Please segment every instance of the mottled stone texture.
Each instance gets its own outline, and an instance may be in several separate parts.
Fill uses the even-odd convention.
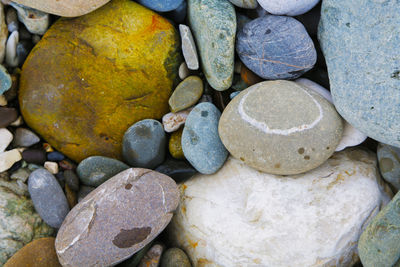
[[[87,15],[72,19],[60,19],[51,27],[28,57],[23,67],[20,83],[20,91],[19,98],[22,114],[28,125],[32,128],[54,147],[73,160],[78,161],[93,155],[121,158],[121,143],[123,135],[127,128],[137,121],[147,118],[161,118],[168,110],[168,99],[171,93],[180,63],[179,46],[179,36],[175,28],[168,21],[157,14],[130,0],[116,0]]]
[[[323,0],[319,30],[319,39],[327,63],[332,95],[337,110],[349,123],[370,137],[384,143],[395,146],[400,147],[400,65],[400,52],[398,48],[400,41],[400,6],[398,1],[393,0],[371,1],[356,0],[352,1],[340,0]]]
[[[55,246],[60,262],[64,267],[81,266],[109,266],[114,265],[130,257],[154,239],[169,223],[178,204],[179,194],[176,184],[170,177],[157,172],[145,169],[128,169],[107,181],[93,191],[75,207],[68,215],[58,233]]]
[[[290,17],[268,15],[256,19],[246,24],[238,33],[236,49],[241,60],[248,68],[264,79],[293,79],[297,78],[312,68],[316,62],[317,56],[313,42],[303,25],[295,19]]]
[[[232,83],[234,68],[234,59],[236,28],[236,14],[233,5],[227,0],[188,0],[188,17],[190,25],[196,40],[197,47],[199,51],[203,71],[209,84],[215,89],[221,91],[228,89]]]

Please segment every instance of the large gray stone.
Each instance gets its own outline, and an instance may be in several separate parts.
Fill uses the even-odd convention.
[[[283,175],[303,173],[321,165],[333,154],[342,137],[343,125],[342,120],[335,110],[333,105],[317,93],[307,88],[290,81],[268,81],[259,83],[244,90],[230,102],[222,114],[219,125],[219,134],[224,145],[233,156],[243,161],[250,166],[264,172]]]
[[[327,63],[332,95],[337,111],[353,126],[370,137],[384,143],[395,146],[400,147],[400,65],[400,52],[398,48],[400,41],[400,6],[398,1],[392,0],[377,0],[373,1],[355,0],[351,1],[343,0],[323,0],[319,30],[319,39]]]

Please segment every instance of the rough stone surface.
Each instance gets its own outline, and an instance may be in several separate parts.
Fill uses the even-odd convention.
[[[173,25],[157,14],[130,0],[116,0],[87,15],[72,19],[60,19],[49,29],[27,58],[23,67],[20,81],[19,98],[21,111],[27,124],[56,149],[77,162],[94,155],[121,158],[121,146],[123,134],[130,125],[145,118],[161,118],[168,110],[168,100],[175,81],[180,60],[179,51],[179,36]]]
[[[4,128],[8,126],[18,118],[18,114],[16,109],[15,108],[1,107],[0,108],[0,128]]]
[[[166,132],[170,133],[178,130],[186,121],[187,117],[192,109],[188,109],[175,113],[167,113],[167,114],[163,116],[162,121],[165,132]]]
[[[384,180],[385,180],[393,186],[398,190],[400,190],[400,148],[395,147],[380,143],[378,145],[377,152],[378,160],[381,174]]]
[[[15,188],[18,187],[16,182],[5,182],[3,181],[0,186],[0,265],[2,265],[14,254],[25,245],[37,238],[51,236],[55,231],[45,223],[36,212],[31,200],[26,197],[21,195]]]
[[[286,1],[278,0],[257,0],[261,7],[262,7],[271,14],[278,15],[297,16],[305,13],[312,9],[320,0],[284,0]]]
[[[377,214],[381,206],[388,202],[389,198],[380,186],[381,180],[377,174],[375,155],[359,149],[349,149],[336,154],[320,167],[303,175],[291,176],[276,176],[256,171],[245,164],[233,158],[229,159],[221,170],[213,175],[197,175],[180,186],[183,196],[177,211],[169,227],[168,232],[173,244],[185,250],[195,266],[274,266],[278,267],[297,266],[336,266],[340,267],[351,266],[358,260],[357,249],[357,242],[364,226]]]
[[[138,266],[139,267],[157,267],[160,265],[160,261],[162,254],[164,250],[164,246],[160,244],[155,244],[150,248],[140,262]]]
[[[184,251],[178,248],[171,248],[169,249],[163,253],[161,261],[161,267],[190,267],[192,266],[188,257]]]
[[[192,70],[197,70],[199,67],[199,63],[196,46],[195,42],[190,29],[189,27],[183,24],[180,24],[179,27],[181,38],[182,48],[182,52],[186,63],[188,68]]]
[[[395,26],[400,24],[400,5],[395,1],[366,1],[324,0],[321,9],[321,18],[318,37],[327,63],[331,90],[336,109],[349,123],[370,137],[384,143],[394,146],[400,147],[400,96],[398,88],[400,87],[400,71],[399,66],[400,52],[397,48],[399,42],[400,28]]]
[[[366,135],[355,128],[350,124],[346,121],[344,121],[343,132],[342,138],[335,151],[341,151],[348,147],[356,146],[362,143],[367,139]],[[299,78],[295,82],[308,88],[318,93],[322,96],[332,104],[334,104],[330,91],[318,84],[308,79],[304,78]]]
[[[96,187],[100,185],[112,177],[125,170],[129,168],[129,166],[122,162],[118,160],[106,157],[98,156],[92,156],[80,162],[76,170],[81,182],[85,185]]]
[[[342,136],[343,127],[342,120],[335,110],[333,105],[318,94],[307,88],[290,81],[267,81],[255,85],[243,91],[231,101],[222,114],[219,126],[219,132],[221,139],[225,146],[234,157],[241,160],[250,166],[264,172],[282,175],[297,174],[308,171],[321,165],[333,154]]]
[[[9,3],[17,10],[18,14],[18,18],[25,26],[28,31],[33,34],[43,35],[47,30],[49,26],[50,21],[49,14],[18,4],[14,3]]]
[[[183,152],[185,157],[198,172],[208,174],[215,173],[223,164],[228,156],[228,152],[222,143],[218,133],[218,124],[221,114],[219,110],[211,103],[200,103],[191,111],[186,121],[181,140]]]
[[[362,234],[359,241],[358,248],[360,255],[361,261],[364,267],[389,266],[399,266],[400,250],[400,193],[397,193],[390,203],[375,217]]]
[[[54,246],[55,238],[51,237],[47,238],[43,238],[37,239],[31,242],[22,248],[7,261],[4,267],[21,267],[25,266],[34,267],[61,267],[56,254]]]
[[[312,40],[308,34],[304,26],[294,18],[282,16],[267,15],[256,19],[246,24],[238,33],[236,49],[241,60],[247,67],[259,76],[265,79],[293,79],[297,78],[313,67],[317,59],[317,54]]]
[[[55,0],[13,0],[14,2],[48,13],[54,14],[59,16],[68,17],[75,17],[83,15],[89,13],[105,4],[111,0],[69,0],[68,2]]]
[[[171,178],[160,173],[144,169],[128,169],[107,181],[93,191],[75,207],[68,215],[58,233],[55,246],[60,262],[64,267],[75,266],[107,266],[114,265],[130,257],[154,239],[169,223],[178,204],[179,198],[179,192],[175,183]]]
[[[229,0],[231,3],[239,7],[244,8],[251,9],[255,9],[257,6],[258,5],[257,0]]]
[[[125,161],[133,167],[154,168],[163,162],[165,158],[167,142],[166,136],[161,123],[155,120],[147,119],[136,123],[127,130],[124,135],[123,142],[122,153]]]
[[[215,89],[221,91],[228,89],[232,83],[234,68],[235,37],[236,33],[236,16],[234,7],[228,0],[188,0],[188,17],[191,29],[196,39],[196,43],[200,54],[200,58],[202,65],[202,69],[209,84]]]
[[[32,172],[29,177],[28,182],[28,187],[30,195],[34,205],[35,209],[46,223],[52,227],[59,228],[69,211],[69,208],[67,200],[63,191],[56,179],[51,173],[44,169],[40,168]]]
[[[0,95],[4,94],[7,91],[11,88],[12,80],[11,82],[11,77],[6,69],[1,64],[0,66]],[[2,62],[1,57],[1,53],[3,53],[3,57],[4,59],[5,44],[3,50],[3,52],[1,52],[1,47],[2,43],[1,38],[1,32],[0,34],[0,62]],[[1,25],[0,27],[0,32],[1,30]],[[1,22],[1,18],[0,19],[0,24]],[[0,11],[1,12],[1,8]],[[0,14],[1,17],[1,13]]]
[[[138,3],[150,9],[160,12],[164,12],[171,11],[176,9],[181,5],[184,0],[137,0]]]
[[[21,154],[18,149],[14,149],[0,153],[0,173],[6,171],[12,167],[14,163],[15,163],[21,160],[22,158]]]
[[[189,76],[178,85],[170,97],[169,102],[170,110],[175,113],[183,110],[190,107],[195,104],[201,97],[203,93],[203,81],[197,76]]]
[[[15,136],[13,141],[13,145],[19,147],[28,147],[33,145],[39,142],[40,140],[40,138],[33,132],[27,129],[23,128],[18,128],[15,133]]]
[[[9,145],[13,139],[13,137],[12,133],[5,128],[0,128],[0,153],[4,152]]]

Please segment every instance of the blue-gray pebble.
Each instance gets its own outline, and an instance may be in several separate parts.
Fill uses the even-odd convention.
[[[187,2],[185,1],[183,1],[181,5],[177,8],[174,10],[164,13],[166,17],[167,17],[173,20],[174,22],[179,23],[183,23],[186,17],[187,13]]]
[[[380,143],[377,149],[377,155],[379,164],[380,172],[383,178],[394,187],[398,190],[400,190],[400,148],[395,147],[388,145]]]
[[[8,73],[6,69],[6,68],[1,65],[0,66],[0,95],[2,95],[2,94],[10,89],[12,84],[11,76]]]
[[[146,119],[136,123],[127,130],[124,135],[122,152],[124,160],[132,167],[139,167],[152,169],[156,167],[164,161],[165,157],[167,140],[162,124],[156,120],[150,119]]]
[[[299,77],[310,69],[315,65],[317,58],[317,54],[312,40],[308,34],[304,26],[294,18],[282,16],[267,15],[253,20],[245,25],[238,33],[236,50],[243,63],[251,70],[262,78],[271,80],[282,79],[294,79]]]
[[[51,173],[44,169],[40,168],[32,172],[29,177],[28,184],[28,189],[35,208],[35,209],[43,220],[50,226],[55,228],[59,228],[64,220],[69,211],[69,206],[65,195],[62,189],[56,179]]]
[[[129,168],[129,166],[122,162],[118,160],[111,158],[100,156],[92,156],[87,158],[80,162],[76,170],[79,177],[81,181],[84,185],[96,187],[100,185],[106,181],[110,178],[123,171]]]
[[[399,266],[400,258],[400,193],[399,191],[387,206],[383,208],[376,217],[375,216],[360,237],[358,245],[358,249],[361,261],[364,267],[395,267]]]
[[[218,132],[218,125],[221,114],[221,112],[211,103],[206,102],[196,105],[187,118],[182,135],[182,147],[185,157],[199,173],[210,174],[214,173],[222,167],[228,155],[228,152],[221,141]]]
[[[185,0],[137,0],[138,3],[146,7],[155,11],[162,12],[164,12],[174,10],[178,8],[182,3]]]
[[[400,5],[398,1],[383,0],[379,1],[349,0],[324,0],[322,6],[318,37],[327,63],[332,95],[336,108],[345,120],[356,128],[370,137],[379,141],[400,148],[400,52],[399,48],[400,38]]]

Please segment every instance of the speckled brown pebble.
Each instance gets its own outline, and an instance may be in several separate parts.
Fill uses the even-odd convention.
[[[43,238],[37,239],[31,242],[25,246],[21,249],[8,260],[4,266],[5,267],[61,267],[59,262],[54,248],[54,244],[55,240],[52,236],[48,238]]]
[[[0,107],[0,128],[2,128],[6,127],[16,120],[18,117],[17,109],[13,108]]]
[[[60,262],[64,267],[75,266],[109,266],[114,265],[130,257],[154,239],[169,223],[179,202],[179,193],[176,183],[169,177],[160,173],[146,169],[132,168],[118,174],[98,187],[88,195],[72,209],[64,221],[58,233],[55,246]]]
[[[162,256],[161,263],[161,267],[191,267],[191,265],[190,261],[188,257],[184,251],[178,248],[169,248]]]

